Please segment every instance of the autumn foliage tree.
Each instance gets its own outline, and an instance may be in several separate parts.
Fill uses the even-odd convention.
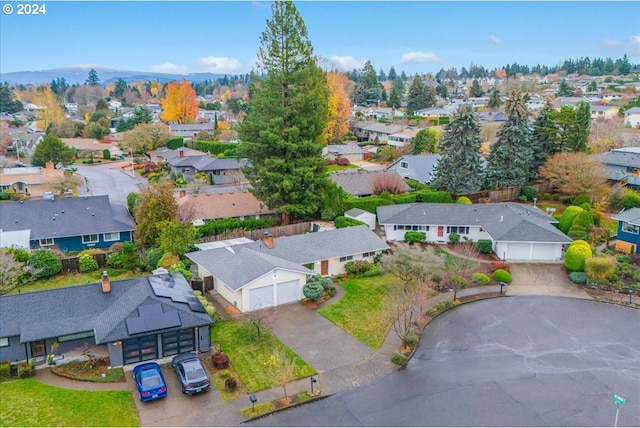
[[[39,107],[36,112],[37,125],[39,129],[45,130],[53,123],[61,122],[65,117],[64,112],[55,94],[51,90],[49,84],[38,88],[31,102]]]
[[[161,119],[167,122],[176,122],[180,124],[194,123],[199,109],[199,104],[197,100],[195,91],[189,82],[184,79],[180,83],[176,82],[172,82],[167,85],[165,98],[161,100],[161,104],[163,111],[161,114]]]
[[[135,234],[136,243],[140,247],[151,247],[156,243],[161,234],[161,230],[160,226],[165,221],[171,221],[177,219],[177,203],[173,195],[171,182],[166,180],[159,183],[158,185],[143,192],[141,201],[134,211],[134,216],[137,226],[137,230]]]
[[[571,195],[589,195],[592,199],[604,193],[607,187],[608,173],[600,161],[585,153],[580,152],[574,153],[563,152],[551,156],[539,170],[538,178],[542,180],[547,181],[555,188],[559,191]]]
[[[328,104],[328,117],[326,126],[323,135],[323,139],[328,143],[333,143],[342,142],[348,131],[348,121],[351,111],[350,103],[346,88],[348,87],[349,81],[346,75],[335,71],[327,72],[327,80],[329,93]]]

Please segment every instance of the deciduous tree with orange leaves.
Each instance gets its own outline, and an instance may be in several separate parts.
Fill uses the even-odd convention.
[[[327,72],[327,81],[329,94],[328,101],[328,117],[327,124],[323,133],[323,139],[328,143],[335,143],[342,142],[348,131],[348,118],[350,114],[351,107],[346,88],[349,84],[349,80],[345,74],[333,71]]]
[[[172,82],[167,86],[165,98],[161,100],[161,104],[163,111],[161,115],[161,119],[167,122],[176,122],[180,124],[194,123],[199,109],[199,104],[197,101],[195,91],[189,82],[184,79],[180,83],[176,82]]]
[[[62,121],[65,117],[64,113],[58,99],[51,89],[50,85],[46,85],[38,88],[31,102],[39,107],[36,111],[37,127],[42,130],[46,130],[50,124]]]

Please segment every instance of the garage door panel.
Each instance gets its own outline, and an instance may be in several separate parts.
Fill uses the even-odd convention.
[[[531,244],[518,244],[510,243],[508,247],[508,254],[507,258],[511,260],[530,260],[530,252]]]
[[[273,285],[266,286],[255,288],[249,290],[249,310],[255,310],[274,306]]]
[[[276,287],[277,293],[277,305],[294,302],[300,300],[300,279],[295,280],[286,282],[278,283]]]

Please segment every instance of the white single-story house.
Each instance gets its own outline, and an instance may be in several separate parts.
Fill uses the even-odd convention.
[[[446,243],[450,241],[449,234],[456,233],[463,239],[475,242],[481,239],[491,240],[493,250],[501,259],[511,261],[538,261],[553,262],[563,260],[563,248],[573,241],[553,225],[557,220],[535,207],[513,203],[479,204],[470,205],[458,204],[416,203],[410,204],[383,206],[377,207],[378,223],[384,227],[387,239],[391,241],[403,241],[406,231],[425,231],[427,242]]]
[[[640,107],[634,107],[625,111],[624,122],[625,126],[635,128],[640,128]]]
[[[379,237],[366,226],[351,227],[277,238],[265,236],[264,240],[188,253],[187,257],[197,264],[199,278],[213,277],[213,287],[222,296],[242,312],[280,305],[298,301],[304,298],[302,290],[308,278],[317,274],[323,276],[339,275],[345,273],[345,264],[352,260],[364,259],[372,262],[375,255],[389,248]]]
[[[331,144],[324,147],[322,151],[322,156],[327,159],[332,160],[339,158],[346,158],[351,162],[364,160],[367,152],[363,149],[357,144],[353,142],[350,142],[346,144]]]
[[[357,208],[352,208],[344,213],[345,217],[351,218],[362,222],[368,225],[370,230],[375,230],[376,226],[376,215],[370,212]]]

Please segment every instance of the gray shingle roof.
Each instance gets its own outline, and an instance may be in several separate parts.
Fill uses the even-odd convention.
[[[494,240],[499,241],[569,243],[573,241],[551,224],[558,221],[536,208],[513,203],[479,204],[470,205],[458,204],[446,204],[417,203],[400,205],[382,206],[377,208],[378,220],[380,224],[439,225],[466,226],[482,226],[485,230]]]
[[[126,319],[136,314],[139,306],[154,303],[161,303],[164,312],[178,311],[181,322],[181,328],[190,328],[212,324],[210,318],[205,312],[193,312],[186,303],[178,303],[167,297],[156,297],[147,277],[111,282],[111,292],[106,294],[101,291],[101,283],[4,296],[0,296],[0,312],[2,319],[0,326],[0,337],[20,336],[21,343],[89,331],[94,331],[97,343],[106,343],[131,337],[126,330]],[[165,274],[173,284],[183,283],[188,285],[181,274]]]
[[[359,154],[363,154],[367,152],[358,145],[354,143],[349,143],[347,144],[332,144],[326,146],[327,153],[334,155],[337,153],[338,155]]]
[[[348,215],[353,217],[357,217],[363,214],[373,214],[369,212],[358,208],[353,208],[345,212],[345,215]]]
[[[332,173],[330,177],[335,182],[347,192],[355,196],[366,196],[374,194],[374,181],[383,176],[395,176],[402,187],[402,192],[409,192],[411,189],[398,174],[396,171],[352,169],[348,169],[343,171]]]
[[[625,210],[611,217],[613,219],[625,222],[636,225],[640,225],[640,208],[630,208],[632,209]]]
[[[433,172],[435,167],[441,158],[441,154],[426,154],[422,155],[407,155],[403,156],[384,169],[386,170],[395,169],[402,162],[407,162],[409,166],[420,178],[420,182],[424,183],[428,183],[431,181]]]
[[[5,202],[0,205],[0,229],[8,231],[31,229],[30,239],[57,238],[97,233],[121,232],[134,231],[136,227],[125,206],[116,204],[110,204],[108,195],[66,198],[57,198],[53,200],[36,200]]]
[[[640,149],[636,148],[623,148],[621,149],[616,149],[603,153],[599,155],[601,162],[608,165],[640,168]]]

